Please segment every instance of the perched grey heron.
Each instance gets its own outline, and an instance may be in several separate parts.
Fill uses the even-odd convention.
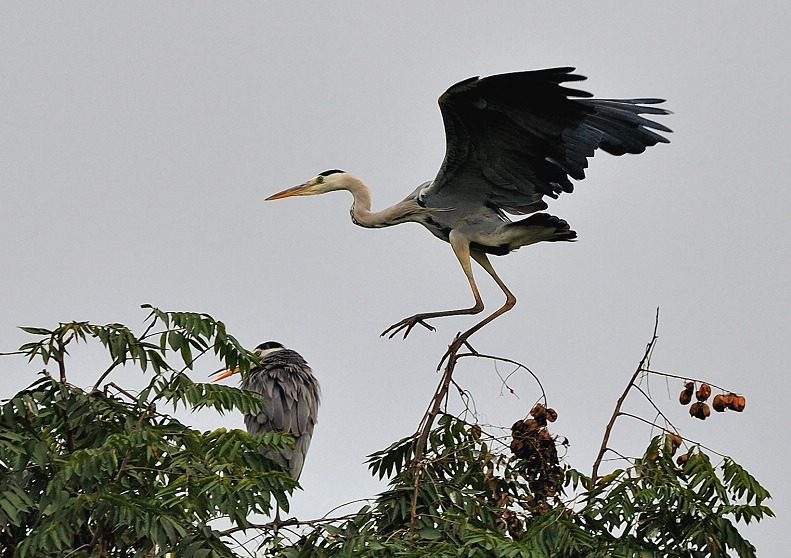
[[[485,308],[472,273],[471,259],[477,262],[506,294],[506,304],[456,338],[464,339],[515,305],[517,299],[496,274],[486,255],[503,255],[527,245],[543,241],[573,241],[577,236],[565,220],[548,214],[535,212],[548,208],[543,196],[555,198],[574,189],[570,179],[582,180],[589,159],[598,147],[613,155],[642,153],[647,147],[669,140],[653,130],[672,132],[668,128],[640,115],[669,115],[669,111],[654,106],[663,99],[593,99],[589,93],[560,85],[586,79],[566,67],[466,79],[452,86],[438,99],[446,134],[446,155],[435,179],[421,185],[404,200],[380,212],[371,212],[371,192],[359,178],[340,170],[327,170],[305,183],[270,196],[267,200],[347,189],[354,196],[350,219],[360,227],[377,228],[409,222],[420,223],[439,239],[449,242],[468,280],[476,303],[465,309],[414,314],[383,331],[391,337],[403,330],[405,339],[416,324],[434,330],[425,320],[445,316],[479,313]],[[532,215],[514,222],[507,215]]]
[[[250,434],[259,434],[272,431],[291,433],[295,440],[294,448],[285,448],[280,452],[269,450],[263,454],[281,464],[295,480],[299,479],[317,419],[320,396],[320,387],[309,366],[301,355],[277,342],[269,341],[259,345],[254,351],[259,356],[260,364],[252,369],[242,380],[240,385],[242,389],[259,393],[264,402],[263,408],[256,414],[246,414],[244,419],[247,430]],[[225,370],[215,381],[226,378],[237,372],[237,370]]]

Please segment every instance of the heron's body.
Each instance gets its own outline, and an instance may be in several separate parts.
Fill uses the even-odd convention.
[[[258,393],[264,401],[263,408],[256,414],[245,414],[244,421],[250,435],[276,431],[290,433],[295,439],[294,447],[278,452],[271,450],[264,452],[266,456],[281,464],[295,480],[299,479],[317,420],[318,409],[320,401],[320,388],[318,383],[306,361],[295,351],[285,348],[277,342],[266,342],[255,348],[260,358],[260,364],[250,370],[241,383],[241,388]]]
[[[451,232],[463,233],[470,243],[471,249],[494,255],[503,255],[522,246],[543,240],[572,240],[577,234],[567,229],[564,221],[546,214],[537,214],[516,222],[511,221],[504,213],[493,206],[470,204],[461,199],[447,200],[440,195],[433,196],[429,193],[432,182],[426,182],[401,202],[381,212],[375,213],[370,212],[370,192],[361,180],[343,172],[345,188],[353,194],[355,200],[350,211],[353,223],[368,228],[379,228],[407,222],[417,222],[423,225],[436,237],[449,243]],[[562,229],[559,236],[555,233],[558,226]]]
[[[418,322],[433,330],[424,320],[442,316],[479,313],[484,307],[473,277],[470,260],[478,262],[506,293],[506,304],[463,334],[464,338],[515,305],[516,299],[493,270],[486,254],[503,255],[527,245],[543,241],[571,241],[577,237],[566,221],[551,215],[535,212],[548,208],[543,196],[555,198],[561,193],[574,190],[570,179],[583,180],[588,158],[599,148],[615,155],[643,152],[648,147],[669,140],[653,130],[671,132],[667,128],[640,115],[644,114],[663,115],[669,111],[651,106],[663,102],[659,99],[591,100],[589,94],[560,84],[586,78],[572,73],[573,68],[557,68],[463,80],[448,89],[439,99],[447,140],[445,159],[435,179],[420,186],[404,200],[382,211],[371,212],[371,192],[359,178],[339,170],[325,171],[304,184],[276,194],[266,199],[318,194],[341,189],[350,191],[355,199],[350,213],[355,224],[374,229],[408,222],[419,222],[437,237],[450,243],[467,277],[475,299],[475,305],[466,309],[416,314],[386,329],[391,336],[404,329],[404,338]],[[530,215],[514,222],[507,215]]]

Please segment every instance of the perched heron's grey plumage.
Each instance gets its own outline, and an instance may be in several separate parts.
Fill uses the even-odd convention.
[[[323,172],[306,183],[270,196],[269,200],[298,195],[314,195],[345,188],[355,197],[351,212],[353,222],[363,227],[376,228],[417,221],[439,238],[450,243],[466,275],[475,299],[475,305],[467,309],[416,314],[388,328],[383,334],[404,331],[405,337],[417,323],[433,329],[423,320],[443,316],[482,312],[484,306],[471,272],[471,258],[481,265],[507,295],[505,305],[466,332],[467,336],[512,307],[517,300],[493,270],[486,254],[500,255],[540,241],[571,241],[577,237],[566,221],[555,216],[535,212],[548,208],[544,196],[555,198],[574,189],[570,179],[583,180],[589,159],[598,148],[614,155],[642,153],[647,147],[669,141],[659,133],[672,131],[642,115],[669,115],[667,110],[654,106],[664,101],[656,98],[626,99],[593,99],[589,93],[562,85],[586,79],[566,67],[466,79],[452,86],[438,99],[446,134],[446,155],[435,180],[424,183],[402,201],[379,212],[372,212],[370,191],[358,178],[337,169]],[[514,222],[507,215],[532,215]]]
[[[256,414],[245,414],[244,421],[250,435],[273,431],[287,432],[295,438],[294,448],[286,448],[281,452],[268,450],[265,455],[282,465],[294,479],[299,479],[317,419],[318,409],[320,401],[320,387],[309,366],[302,356],[276,342],[267,342],[257,346],[256,351],[260,356],[260,364],[250,370],[241,383],[241,388],[259,393],[264,402],[263,408]]]

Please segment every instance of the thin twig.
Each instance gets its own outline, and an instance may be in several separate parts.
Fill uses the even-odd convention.
[[[650,397],[639,385],[633,386],[641,393],[642,393],[647,400],[656,411],[661,418],[668,424],[672,426],[677,434],[678,430],[672,422],[659,408],[653,401]]]
[[[727,458],[728,456],[696,441],[682,436],[677,432],[679,431],[674,432],[669,429],[664,428],[639,416],[624,412],[619,415],[635,419],[657,428],[660,428],[664,431],[670,433],[674,433],[690,444],[704,449],[709,452],[713,453],[723,458]],[[610,449],[609,451],[614,451]]]
[[[649,374],[652,374],[669,378],[680,379],[682,380],[695,382],[699,384],[705,382],[702,380],[686,376],[682,376],[658,371],[650,369],[645,369],[644,371]],[[722,391],[731,391],[707,381],[704,383],[708,383],[710,387],[718,389]]]
[[[108,388],[112,387],[116,389],[119,393],[125,396],[132,402],[137,402],[137,397],[136,397],[113,382],[110,382],[104,386],[104,391],[106,395],[108,392]]]
[[[246,527],[236,526],[219,532],[222,535],[229,535],[241,531],[245,531],[249,529],[268,530],[279,530],[285,527],[290,527],[305,526],[314,527],[321,524],[328,523],[332,523],[354,518],[357,514],[354,513],[343,516],[333,517],[324,517],[312,520],[299,520],[296,518],[291,518],[277,522],[272,522],[261,524],[257,524],[248,522]]]
[[[589,490],[592,490],[598,479],[598,472],[603,456],[608,448],[608,443],[616,420],[621,413],[620,410],[629,392],[640,373],[644,372],[650,360],[651,353],[658,338],[657,336],[659,315],[659,310],[657,307],[653,333],[651,341],[647,345],[643,356],[637,368],[628,383],[624,391],[618,400],[612,415],[605,429],[604,436],[596,459],[593,464],[592,472],[590,480]]]
[[[118,366],[124,362],[120,359],[116,359],[101,375],[97,380],[93,387],[91,391],[98,391],[100,385],[105,378]]]
[[[541,398],[545,404],[547,400],[545,391],[538,376],[529,368],[520,362],[510,359],[498,356],[479,353],[475,352],[476,353],[463,353],[458,355],[458,358],[473,357],[487,359],[506,363],[514,365],[527,371],[533,378],[536,382],[542,394]],[[507,376],[510,377],[515,372],[513,372]]]

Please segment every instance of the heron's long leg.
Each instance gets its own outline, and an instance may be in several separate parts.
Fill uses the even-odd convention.
[[[516,303],[515,297],[496,273],[488,259],[486,253],[473,250],[470,254],[473,259],[490,275],[506,295],[506,300],[504,305],[496,311],[466,331],[457,335],[438,365],[438,371],[447,357],[453,352],[457,351],[462,345],[467,344],[467,341],[470,336],[502,314],[513,308]],[[471,351],[475,352],[468,344]]]
[[[471,255],[480,263],[475,252],[471,252],[468,239],[462,234],[455,231],[450,231],[449,240],[456,256],[460,263],[469,283],[475,299],[475,305],[465,309],[416,314],[401,321],[387,328],[381,335],[391,338],[404,329],[404,337],[405,339],[415,325],[420,324],[433,332],[434,328],[423,320],[439,317],[480,313],[484,309],[484,305],[475,282],[470,259]],[[489,269],[485,268],[491,274],[495,273],[486,260]],[[494,279],[504,288],[496,274]]]
[[[503,291],[506,296],[506,300],[503,306],[480,322],[459,336],[465,339],[502,314],[514,307],[516,303],[516,298],[496,273],[489,260],[486,253],[473,250],[470,254],[473,259],[489,274]]]

